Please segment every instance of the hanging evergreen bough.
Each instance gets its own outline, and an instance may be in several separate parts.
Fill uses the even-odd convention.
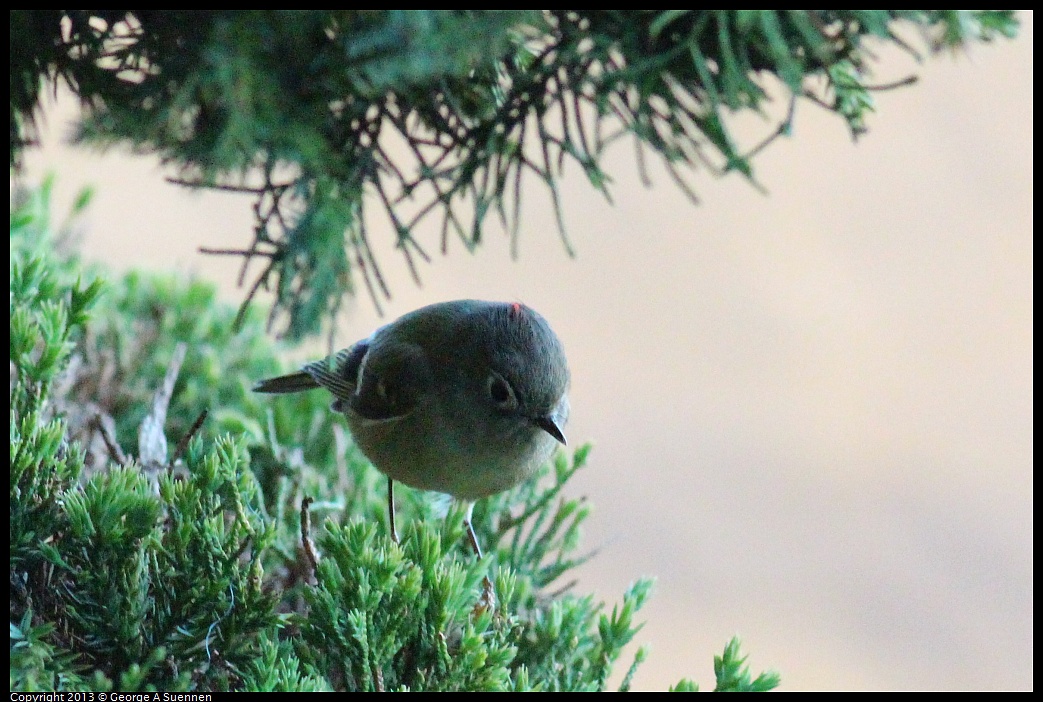
[[[31,141],[41,88],[65,83],[85,105],[79,139],[98,145],[124,144],[159,155],[178,172],[177,183],[249,193],[255,200],[254,240],[242,250],[216,252],[242,256],[246,306],[263,287],[276,295],[269,320],[294,338],[315,332],[335,315],[343,297],[364,289],[377,305],[390,294],[374,253],[375,224],[384,221],[415,280],[432,247],[446,251],[454,238],[469,250],[480,244],[490,214],[507,230],[517,251],[524,179],[533,178],[548,189],[565,247],[569,249],[558,182],[567,163],[578,165],[593,186],[608,196],[610,177],[600,167],[606,148],[624,135],[634,137],[641,169],[646,149],[659,156],[678,185],[694,199],[693,171],[738,172],[753,181],[752,157],[772,140],[788,133],[798,104],[805,101],[837,114],[856,136],[864,131],[874,92],[910,82],[873,83],[874,48],[894,44],[914,55],[1015,34],[1014,11],[869,10],[309,11],[33,11],[11,12],[11,160]],[[739,146],[729,132],[729,116],[749,109],[771,120],[761,143]],[[439,242],[424,242],[417,225],[433,217],[440,227]]]

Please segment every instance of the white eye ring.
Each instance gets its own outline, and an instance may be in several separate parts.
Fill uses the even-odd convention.
[[[490,371],[487,381],[486,389],[490,400],[500,409],[506,411],[512,411],[518,408],[518,400],[514,390],[508,381],[495,371]]]

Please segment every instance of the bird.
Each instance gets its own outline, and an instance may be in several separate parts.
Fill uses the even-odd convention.
[[[388,478],[388,505],[391,536],[397,542],[393,489],[395,480],[415,488],[446,493],[466,504],[465,529],[478,559],[483,555],[472,525],[474,501],[505,491],[532,476],[560,444],[567,445],[564,429],[570,413],[569,399],[570,373],[563,345],[546,320],[533,309],[519,302],[457,300],[432,304],[406,314],[330,357],[305,364],[299,372],[256,382],[253,392],[283,394],[323,388],[332,394],[331,410],[343,414],[356,444],[373,465]]]

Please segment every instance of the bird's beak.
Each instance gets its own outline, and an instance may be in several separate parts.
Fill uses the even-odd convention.
[[[537,426],[545,431],[562,444],[567,445],[566,439],[560,428],[559,428],[553,415],[534,418],[534,422]]]

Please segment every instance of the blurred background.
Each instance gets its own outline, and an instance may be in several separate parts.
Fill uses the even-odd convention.
[[[562,247],[549,197],[532,182],[525,198],[519,256],[512,261],[507,236],[492,230],[475,256],[456,246],[421,269],[424,287],[417,289],[390,246],[378,253],[394,296],[381,319],[366,297],[347,305],[336,343],[344,346],[403,313],[429,302],[467,297],[526,301],[550,320],[566,345],[573,373],[570,443],[594,442],[591,464],[570,487],[595,505],[584,540],[600,553],[583,568],[579,588],[615,603],[634,578],[651,574],[659,580],[637,642],[651,644],[651,655],[634,680],[638,689],[663,689],[687,676],[712,689],[712,656],[739,633],[754,673],[769,667],[782,672],[782,689],[1029,689],[1033,686],[1032,270],[1032,13],[1023,13],[1019,38],[915,63],[907,54],[880,50],[879,84],[918,74],[917,85],[879,93],[869,133],[853,143],[842,122],[804,101],[799,105],[792,137],[776,141],[753,162],[762,193],[735,175],[718,180],[703,171],[692,180],[702,202],[694,207],[650,158],[651,188],[641,185],[630,142],[619,143],[605,164],[615,205],[607,203],[574,168],[561,186],[572,259]],[[103,154],[66,146],[76,105],[61,96],[46,114],[44,148],[26,153],[26,183],[52,172],[58,176],[56,213],[63,213],[84,184],[97,188],[81,246],[85,255],[116,267],[174,271],[215,281],[230,304],[239,304],[238,259],[201,256],[197,247],[242,247],[251,240],[250,198],[225,193],[195,193],[167,183],[158,160],[113,150]],[[736,131],[748,149],[777,124],[744,119]],[[438,231],[420,235],[437,252]]]

